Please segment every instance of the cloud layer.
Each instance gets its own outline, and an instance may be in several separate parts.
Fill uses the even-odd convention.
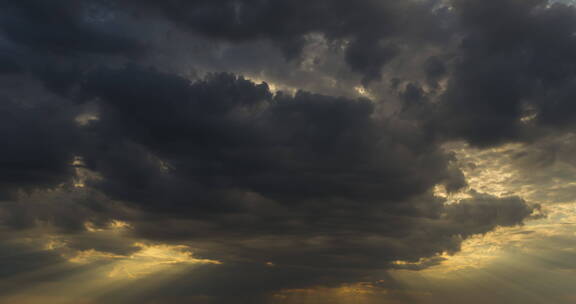
[[[0,2],[0,137],[4,140],[0,153],[0,223],[4,232],[66,237],[69,250],[127,257],[138,249],[104,233],[99,239],[88,236],[118,220],[130,227],[122,236],[131,242],[185,244],[200,258],[223,262],[199,266],[197,273],[188,273],[172,286],[157,289],[157,298],[180,292],[187,296],[208,296],[215,301],[229,301],[222,291],[253,304],[280,290],[328,286],[380,280],[388,287],[395,285],[385,271],[401,268],[424,269],[442,262],[441,254],[459,252],[463,240],[498,228],[520,225],[540,212],[541,206],[512,191],[498,195],[484,189],[471,189],[468,177],[475,181],[474,165],[445,148],[457,140],[482,150],[517,142],[527,149],[513,158],[518,169],[550,165],[537,156],[554,149],[561,158],[570,148],[554,139],[572,133],[574,81],[576,10],[570,5],[539,0],[366,1],[177,1],[25,0]]]

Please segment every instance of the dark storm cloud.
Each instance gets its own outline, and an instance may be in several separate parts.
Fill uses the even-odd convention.
[[[445,21],[438,16],[446,17],[442,12],[433,10],[439,1],[353,1],[328,0],[312,1],[240,1],[224,0],[222,1],[124,1],[128,3],[145,4],[155,11],[159,11],[182,27],[210,37],[238,42],[262,39],[270,40],[280,47],[288,59],[292,59],[300,55],[305,44],[305,35],[312,33],[320,33],[330,40],[344,39],[351,42],[346,51],[346,60],[352,70],[361,74],[365,84],[380,79],[382,69],[396,54],[397,44],[424,44],[431,41],[446,41],[444,25]]]
[[[540,206],[529,206],[522,198],[514,197],[499,198],[480,194],[472,193],[473,198],[463,200],[458,203],[447,207],[445,217],[449,220],[463,225],[464,227],[470,225],[470,230],[464,229],[459,229],[462,235],[470,235],[492,230],[495,226],[512,226],[519,225],[536,210],[540,209]]]
[[[273,282],[288,280],[284,271],[294,272],[295,278],[306,277],[311,281],[294,280],[295,286],[306,287],[306,283],[339,284],[369,277],[377,280],[373,269],[389,269],[396,260],[416,261],[447,251],[456,252],[463,238],[471,234],[487,232],[497,226],[519,224],[533,209],[522,201],[518,202],[519,212],[510,223],[506,214],[494,210],[499,202],[506,203],[506,199],[491,198],[488,208],[476,207],[473,200],[465,204],[472,206],[461,213],[445,207],[442,199],[433,197],[429,191],[437,184],[445,184],[448,190],[455,191],[465,185],[464,177],[452,164],[452,157],[446,154],[417,126],[395,118],[383,121],[373,119],[374,105],[366,99],[353,100],[309,93],[301,91],[294,95],[272,94],[266,84],[258,84],[230,74],[215,74],[196,82],[177,76],[135,66],[119,69],[101,68],[79,75],[79,86],[75,95],[98,105],[99,119],[84,126],[75,125],[70,128],[81,133],[83,138],[71,146],[73,152],[83,158],[83,169],[97,174],[98,178],[86,181],[89,186],[146,213],[132,220],[136,236],[157,240],[200,243],[198,254],[204,257],[233,261],[248,261],[257,265],[272,261],[279,269]],[[85,221],[100,222],[123,215],[115,211],[85,203],[84,207],[51,202],[46,197],[42,202],[5,204],[3,209],[10,220],[4,223],[15,227],[28,226],[37,221],[53,222],[64,231],[79,231]],[[88,248],[81,237],[71,242],[75,248]],[[256,288],[251,291],[258,294],[266,289]],[[95,242],[93,247],[104,248]]]
[[[21,193],[10,200],[2,201],[0,205],[0,226],[18,229],[30,229],[40,226],[47,228],[53,232],[66,233],[75,233],[85,231],[87,221],[96,228],[105,227],[112,220],[129,220],[134,217],[122,204],[112,201],[100,193],[92,191],[83,191],[67,185],[45,191],[37,190],[25,194]],[[35,184],[36,189],[42,187]]]
[[[452,62],[453,67],[447,89],[441,97],[442,102],[438,122],[442,133],[468,140],[475,145],[489,145],[514,140],[526,140],[536,135],[531,129],[532,124],[555,127],[569,125],[574,115],[572,104],[575,70],[576,40],[574,36],[576,29],[576,11],[574,7],[559,3],[551,4],[543,0],[521,1],[517,0],[487,1],[462,0],[453,2],[454,10],[458,13],[460,21],[459,33],[464,37]],[[522,123],[521,118],[536,114],[533,124]]]
[[[422,193],[437,183],[441,183],[449,176],[445,169],[448,159],[415,128],[396,126],[394,121],[380,123],[370,118],[374,106],[367,100],[350,100],[299,92],[294,97],[283,94],[272,95],[265,84],[257,85],[249,81],[226,74],[216,74],[203,81],[190,85],[186,79],[149,70],[130,67],[122,70],[100,70],[88,75],[83,87],[88,94],[101,98],[103,102],[101,123],[95,123],[93,127],[104,130],[111,128],[114,135],[129,139],[124,148],[114,143],[111,157],[118,157],[118,165],[109,159],[109,172],[87,157],[88,167],[104,175],[103,186],[128,194],[132,189],[136,195],[141,188],[153,189],[157,185],[177,186],[183,178],[193,183],[184,183],[185,189],[192,190],[189,185],[197,185],[201,193],[218,192],[223,189],[237,189],[256,192],[266,197],[287,201],[294,200],[340,198],[369,201],[388,200],[401,200],[409,196]],[[185,202],[175,203],[174,207],[193,208],[195,204],[212,204],[207,197],[199,197],[199,201],[188,197]],[[187,197],[176,192],[160,190],[164,196]],[[146,194],[141,197],[124,197],[120,198],[157,200]],[[171,200],[164,199],[160,208],[170,209]],[[164,161],[168,172],[161,173],[159,161]],[[147,153],[159,158],[156,165]],[[405,171],[406,164],[411,164],[413,171]],[[136,171],[130,175],[132,162]],[[139,154],[143,159],[136,162]]]
[[[438,254],[458,251],[464,238],[503,226],[519,225],[538,208],[517,197],[494,197],[475,193],[458,204],[446,205],[444,199],[433,195],[434,186],[443,185],[449,194],[461,191],[468,185],[454,158],[440,147],[445,140],[462,139],[479,146],[536,138],[535,127],[569,128],[574,114],[570,100],[574,93],[574,8],[559,4],[548,7],[544,1],[452,1],[452,8],[438,8],[440,1],[39,1],[0,1],[0,76],[6,83],[0,107],[0,167],[0,192],[13,195],[0,203],[1,225],[22,230],[45,222],[70,235],[70,248],[127,254],[132,250],[113,240],[80,234],[88,221],[100,228],[113,218],[131,222],[135,238],[190,244],[200,256],[224,261],[224,265],[209,265],[180,282],[154,293],[162,296],[167,290],[217,296],[224,291],[256,301],[264,294],[283,288],[301,288],[380,279],[382,270],[397,268],[396,260],[411,262],[405,268],[420,269],[441,263]],[[238,44],[269,41],[281,49],[289,60],[302,55],[308,34],[317,33],[345,48],[342,59],[368,85],[381,80],[383,70],[389,66],[391,75],[403,68],[389,65],[398,57],[421,49],[422,65],[405,73],[410,79],[394,78],[390,94],[403,103],[398,113],[379,113],[379,106],[388,102],[330,96],[303,91],[274,93],[266,83],[258,84],[233,73],[214,73],[193,81],[168,68],[148,68],[145,58],[132,55],[158,51],[166,41],[130,27],[147,21],[169,27],[170,22],[205,39]],[[74,189],[72,180],[77,177],[82,169],[88,190]],[[59,195],[33,196],[49,188]],[[28,195],[14,196],[20,190],[28,190]],[[521,121],[529,114],[536,114],[532,120]],[[73,194],[95,191],[95,196]],[[94,116],[82,122],[82,115]]]
[[[492,204],[482,208],[469,201],[471,212],[458,212],[443,206],[443,200],[432,196],[429,191],[434,185],[444,183],[450,192],[465,186],[464,176],[451,164],[451,156],[443,153],[424,131],[399,120],[378,121],[372,118],[373,106],[368,100],[351,100],[301,92],[293,95],[270,93],[266,84],[257,84],[229,74],[215,74],[193,84],[181,77],[131,66],[120,70],[100,69],[87,74],[82,86],[85,97],[100,104],[100,120],[90,126],[94,147],[84,154],[87,168],[99,173],[102,179],[91,184],[116,199],[126,201],[155,215],[146,221],[135,225],[138,234],[149,238],[205,241],[215,238],[226,241],[226,245],[207,253],[210,258],[236,259],[330,269],[344,265],[361,269],[385,268],[394,260],[416,260],[446,251],[456,251],[463,237],[488,231],[499,225],[518,225],[521,221],[509,222],[507,216],[525,219],[533,209],[521,200],[517,202],[520,212],[495,209],[498,203],[507,204],[508,199],[489,198]],[[172,219],[181,219],[180,223],[158,231],[155,226],[169,225]],[[492,222],[472,221],[481,214]]]
[[[76,142],[80,139],[74,121],[74,111],[69,107],[54,100],[39,104],[27,105],[22,101],[15,100],[9,96],[2,96],[0,106],[0,136],[3,141],[0,157],[0,165],[2,169],[0,176],[0,191],[4,198],[18,188],[31,190],[37,187],[53,187],[67,180],[72,172],[71,163],[73,159]]]
[[[0,5],[1,12],[0,19],[0,32],[14,42],[27,47],[35,51],[43,51],[71,55],[78,52],[103,53],[126,53],[133,52],[139,46],[137,42],[117,32],[115,28],[110,26],[103,26],[91,21],[97,16],[91,15],[91,5],[100,1],[81,1],[59,0],[54,1],[30,0],[15,1],[1,0]]]
[[[18,63],[12,60],[11,56],[8,55],[4,53],[0,53],[0,74],[12,74],[20,72],[22,68]]]

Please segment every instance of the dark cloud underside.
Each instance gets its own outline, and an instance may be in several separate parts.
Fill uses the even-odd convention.
[[[419,269],[442,263],[441,254],[457,252],[464,239],[502,227],[520,225],[541,207],[513,194],[497,197],[470,189],[454,155],[442,149],[444,144],[459,139],[482,149],[509,143],[534,143],[553,135],[573,132],[576,61],[576,10],[572,6],[540,0],[364,1],[323,0],[315,1],[247,1],[0,0],[0,223],[7,232],[47,226],[70,237],[70,248],[127,254],[133,250],[118,242],[86,237],[87,222],[101,228],[114,219],[131,223],[133,239],[193,245],[201,257],[224,261],[222,265],[206,265],[171,286],[163,286],[145,296],[161,298],[182,292],[184,297],[206,295],[224,303],[236,295],[254,304],[277,290],[391,279],[384,271],[401,267]],[[241,70],[187,70],[186,64],[211,66],[209,62],[190,50],[187,62],[171,62],[188,51],[190,41],[214,42],[204,50],[216,62],[229,61]],[[306,89],[280,90],[294,73],[302,70],[347,92],[346,96],[315,93],[325,87],[311,80]],[[454,205],[434,193],[441,187],[450,195],[467,193],[467,198]],[[330,60],[342,62],[332,70],[321,65],[320,43]],[[282,58],[264,65],[268,50],[280,51]],[[278,83],[255,81],[261,75],[269,75],[272,69]],[[230,297],[220,296],[225,289]]]

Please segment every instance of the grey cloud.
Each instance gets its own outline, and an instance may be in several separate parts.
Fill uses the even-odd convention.
[[[229,1],[170,1],[164,2],[144,1],[154,12],[159,11],[177,24],[193,31],[213,38],[239,42],[262,39],[267,39],[278,45],[289,59],[300,55],[304,46],[304,36],[311,33],[322,33],[330,40],[346,39],[351,41],[347,52],[346,61],[353,70],[363,75],[365,84],[380,78],[381,69],[394,55],[394,41],[405,43],[422,43],[445,40],[445,30],[441,22],[446,16],[433,9],[437,5],[437,1],[424,2],[410,1],[401,2],[387,1],[362,1],[353,3],[348,1],[316,1],[312,3],[308,1]]]
[[[88,22],[90,4],[98,1],[80,1],[58,0],[49,2],[34,0],[24,0],[22,1],[0,1],[0,7],[3,11],[0,17],[0,30],[7,38],[19,44],[25,45],[31,49],[70,55],[76,52],[111,53],[125,53],[136,52],[138,46],[137,42],[117,32],[114,27],[107,28]]]
[[[288,287],[290,276],[285,277],[284,271],[295,271],[294,284],[338,284],[374,276],[374,269],[387,270],[395,260],[417,261],[446,251],[456,252],[464,238],[472,234],[487,232],[499,225],[519,225],[532,209],[520,201],[516,205],[492,197],[488,202],[463,202],[463,210],[443,206],[444,200],[431,196],[430,189],[444,183],[451,192],[465,186],[462,174],[452,165],[453,157],[445,154],[425,132],[407,122],[395,118],[383,121],[372,118],[374,107],[370,101],[332,97],[299,91],[293,96],[284,93],[272,94],[266,84],[258,84],[230,74],[215,74],[194,83],[178,76],[133,66],[121,69],[98,69],[81,74],[77,91],[74,95],[99,105],[99,119],[83,127],[75,125],[83,139],[72,146],[84,160],[84,169],[98,174],[100,178],[87,181],[88,186],[143,212],[131,219],[137,236],[162,241],[196,243],[200,256],[238,263],[244,268],[247,261],[260,265],[270,261],[278,265],[278,274],[270,274],[271,281]],[[13,220],[23,223],[37,219],[52,220],[66,231],[79,231],[85,221],[101,222],[123,216],[112,209],[90,206],[75,208],[81,202],[77,198],[63,210],[48,201],[30,209],[23,205],[7,205]],[[75,246],[82,249],[91,247],[79,238]],[[173,220],[181,221],[167,229],[158,229]],[[98,240],[87,241],[102,250],[114,250],[98,245]],[[301,282],[301,277],[307,277],[310,281]],[[251,294],[262,292],[258,287]]]
[[[163,184],[162,180],[171,180],[170,185],[176,186],[179,179],[184,178],[205,189],[245,189],[279,200],[337,198],[372,200],[401,200],[411,195],[423,193],[433,185],[448,179],[448,173],[443,170],[449,159],[433,146],[425,148],[426,138],[416,129],[395,129],[371,119],[373,106],[366,100],[355,101],[300,92],[293,97],[284,94],[272,95],[265,84],[256,85],[246,80],[225,74],[213,75],[209,79],[192,84],[181,78],[136,68],[128,68],[119,71],[103,70],[89,75],[85,83],[85,90],[103,100],[102,117],[93,127],[104,131],[110,127],[115,136],[127,136],[133,143],[123,144],[132,151],[123,158],[126,162],[118,174],[129,174],[131,163],[140,152],[143,159],[137,166],[145,163],[146,153],[150,153],[176,169],[172,172],[163,175],[156,165],[149,163],[150,168],[133,168],[137,170],[149,170],[148,174],[137,174],[124,177],[118,176],[118,182],[130,183],[156,175],[159,182],[148,185],[148,190]],[[127,191],[133,188],[127,184],[115,186],[114,170],[118,170],[119,165],[111,165],[109,173],[98,167],[97,158],[92,165],[91,157],[86,157],[88,167],[105,175],[102,186]],[[428,174],[408,174],[399,180],[388,177],[402,174],[403,165],[409,163]],[[164,200],[165,207],[172,203]],[[136,186],[141,189],[145,184]]]
[[[519,225],[536,210],[541,206],[530,206],[522,199],[518,197],[509,197],[501,198],[473,193],[474,198],[462,200],[457,204],[447,206],[445,216],[448,220],[470,228],[472,230],[460,229],[463,235],[468,235],[486,232],[491,230],[498,225],[503,227]]]
[[[521,140],[535,140],[547,132],[571,129],[573,84],[573,46],[574,8],[558,4],[547,7],[543,1],[453,1],[451,11],[436,1],[63,1],[25,1],[0,1],[0,29],[3,36],[0,69],[7,88],[2,99],[0,129],[3,146],[0,152],[0,190],[6,199],[0,203],[2,223],[12,229],[30,229],[39,222],[47,222],[69,236],[72,248],[127,253],[133,250],[101,235],[90,237],[83,233],[87,220],[101,226],[115,218],[133,223],[133,237],[194,246],[202,257],[220,259],[230,264],[205,266],[181,281],[152,292],[160,297],[175,291],[218,297],[223,289],[248,301],[259,301],[279,288],[300,288],[379,279],[380,273],[395,268],[394,260],[408,261],[417,270],[441,263],[438,254],[458,251],[463,240],[472,235],[486,233],[499,226],[521,225],[538,207],[518,197],[494,197],[475,193],[472,198],[451,206],[432,194],[434,187],[442,184],[449,193],[461,192],[468,184],[454,157],[441,148],[444,142],[459,138],[481,147]],[[353,70],[364,83],[383,91],[383,100],[358,99],[306,92],[273,92],[267,83],[258,84],[241,76],[244,70],[256,74],[271,62],[277,78],[296,85],[313,80],[293,80],[295,63],[278,63],[277,54],[259,57],[273,43],[293,62],[303,58],[311,34],[318,34],[332,49],[323,50],[329,57],[316,75],[326,75],[352,86],[358,78],[344,74]],[[217,46],[189,62],[200,62],[205,70],[237,69],[237,74],[213,73],[203,77],[186,77],[170,58],[172,49],[188,47],[180,31],[189,31],[207,41],[232,45],[221,57]],[[82,169],[96,177],[86,180],[87,189],[76,189],[68,184],[77,174],[72,162],[75,156],[83,157]],[[88,109],[98,118],[79,125],[77,117]],[[322,84],[309,84],[331,93],[346,90]],[[89,16],[92,6],[103,6],[102,16]],[[378,112],[396,102],[402,103],[398,111]],[[156,32],[137,25],[147,23],[163,26]],[[29,191],[26,199],[16,200],[14,193]],[[537,114],[532,120],[522,121],[528,110]],[[378,81],[395,79],[390,89]],[[61,196],[41,195],[49,188]],[[331,64],[342,60],[350,70]],[[249,272],[253,280],[241,279]]]
[[[451,62],[451,73],[446,91],[442,94],[436,124],[442,134],[467,140],[476,145],[494,145],[509,141],[530,140],[542,133],[534,129],[538,125],[558,127],[566,125],[572,113],[570,106],[571,84],[574,78],[574,36],[576,13],[574,7],[559,3],[548,5],[548,1],[521,1],[511,0],[495,2],[461,0],[453,3],[460,20],[459,32],[464,37]],[[532,123],[523,123],[521,119],[529,114],[528,107],[535,110],[537,119]]]
[[[14,190],[18,188],[25,189],[32,189],[36,187],[52,187],[67,181],[72,172],[71,163],[74,157],[75,147],[79,137],[74,120],[74,110],[64,105],[59,105],[55,102],[50,102],[28,106],[19,101],[3,97],[2,105],[0,105],[0,112],[3,118],[0,123],[0,136],[5,140],[0,154],[2,170],[0,177],[0,190],[4,196],[9,194],[14,196]]]

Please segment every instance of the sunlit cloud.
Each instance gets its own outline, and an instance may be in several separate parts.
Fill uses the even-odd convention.
[[[133,244],[141,250],[120,261],[116,264],[108,276],[112,278],[120,278],[124,277],[131,278],[136,278],[149,275],[159,271],[165,270],[170,267],[182,267],[205,264],[221,264],[221,262],[216,260],[200,259],[194,257],[188,246],[153,245],[149,245],[142,243]]]
[[[49,238],[45,243],[43,248],[46,250],[52,250],[57,252],[70,263],[88,265],[98,263],[105,263],[110,270],[105,274],[108,278],[121,279],[131,279],[144,277],[158,272],[165,271],[171,268],[176,268],[184,269],[189,266],[208,264],[219,265],[221,261],[196,258],[193,253],[193,249],[185,245],[154,244],[136,241],[132,239],[126,234],[132,227],[129,223],[118,220],[113,220],[103,227],[98,227],[90,222],[86,222],[85,225],[88,234],[96,234],[104,238],[117,238],[122,239],[126,242],[132,242],[131,247],[134,248],[134,252],[127,255],[118,254],[97,250],[93,248],[82,250],[78,250],[71,247],[70,241],[64,236]]]

